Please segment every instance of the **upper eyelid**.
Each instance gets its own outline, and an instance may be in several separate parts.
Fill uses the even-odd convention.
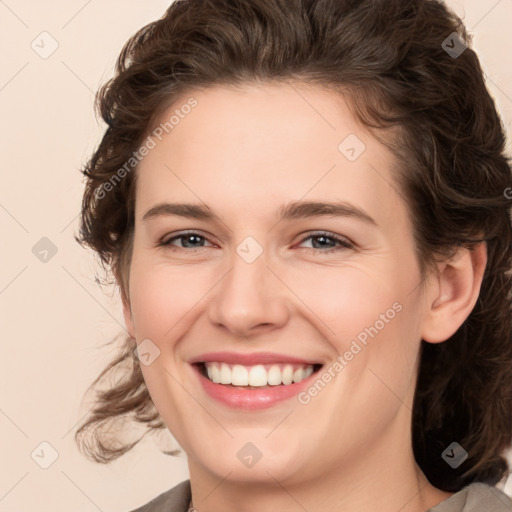
[[[299,235],[300,238],[297,243],[301,243],[310,238],[324,236],[328,238],[339,239],[337,243],[343,246],[344,243],[353,247],[357,246],[352,240],[344,235],[340,235],[324,230],[314,230],[312,231],[308,231]],[[167,238],[164,236],[161,240],[160,244],[166,245],[173,240],[179,239],[188,235],[198,235],[211,243],[210,236],[205,234],[199,230],[191,230],[189,231],[179,232]],[[196,249],[201,249],[204,247],[200,247]]]
[[[161,243],[167,243],[171,241],[171,240],[178,239],[184,237],[188,235],[198,235],[209,241],[210,236],[205,234],[200,231],[194,230],[195,231],[191,231],[179,232],[171,236],[167,237],[167,235],[161,238]]]

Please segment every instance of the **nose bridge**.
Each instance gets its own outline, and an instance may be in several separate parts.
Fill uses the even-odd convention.
[[[284,286],[273,274],[268,267],[267,253],[259,243],[252,237],[247,237],[237,246],[232,258],[232,265],[231,269],[220,282],[214,299],[210,306],[210,320],[216,324],[221,324],[239,336],[248,335],[253,328],[265,326],[270,328],[280,326],[286,321],[287,315],[286,299],[280,286]]]

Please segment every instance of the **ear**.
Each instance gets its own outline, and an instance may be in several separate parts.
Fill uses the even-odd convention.
[[[131,312],[131,307],[129,303],[129,299],[126,299],[122,294],[123,313],[125,324],[127,329],[129,333],[132,338],[136,339],[134,323],[133,316]]]
[[[444,262],[438,266],[438,271],[435,276],[431,278],[427,284],[426,301],[426,310],[423,320],[421,333],[423,340],[432,343],[439,343],[445,341],[455,333],[472,311],[478,298],[487,260],[487,247],[485,242],[481,242],[471,250],[461,247],[452,259]]]

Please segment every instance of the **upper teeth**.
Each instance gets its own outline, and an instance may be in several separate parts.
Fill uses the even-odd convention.
[[[240,365],[230,365],[226,363],[210,362],[205,363],[208,377],[213,383],[230,384],[237,386],[255,386],[278,385],[282,384],[288,385],[294,382],[299,382],[308,377],[313,373],[313,365],[294,365],[290,364],[278,365],[258,365],[247,367]]]

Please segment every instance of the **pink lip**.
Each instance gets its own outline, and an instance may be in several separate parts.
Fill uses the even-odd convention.
[[[253,366],[259,364],[276,364],[280,363],[301,364],[322,364],[317,361],[310,361],[303,359],[287,356],[289,355],[265,352],[246,354],[242,353],[224,352],[212,352],[210,353],[203,354],[192,359],[188,362],[191,364],[202,362],[224,362],[230,364],[239,364],[245,366]]]
[[[189,361],[204,390],[210,397],[223,404],[235,409],[252,410],[266,409],[295,396],[317,379],[317,372],[312,373],[309,377],[296,384],[272,386],[263,389],[235,387],[214,383],[202,375],[200,367],[197,363],[204,362],[225,362],[229,364],[241,364],[247,366],[259,364],[285,363],[308,364],[319,364],[302,359],[289,357],[284,355],[268,353],[244,354],[239,354],[223,352],[217,352],[202,355]]]

